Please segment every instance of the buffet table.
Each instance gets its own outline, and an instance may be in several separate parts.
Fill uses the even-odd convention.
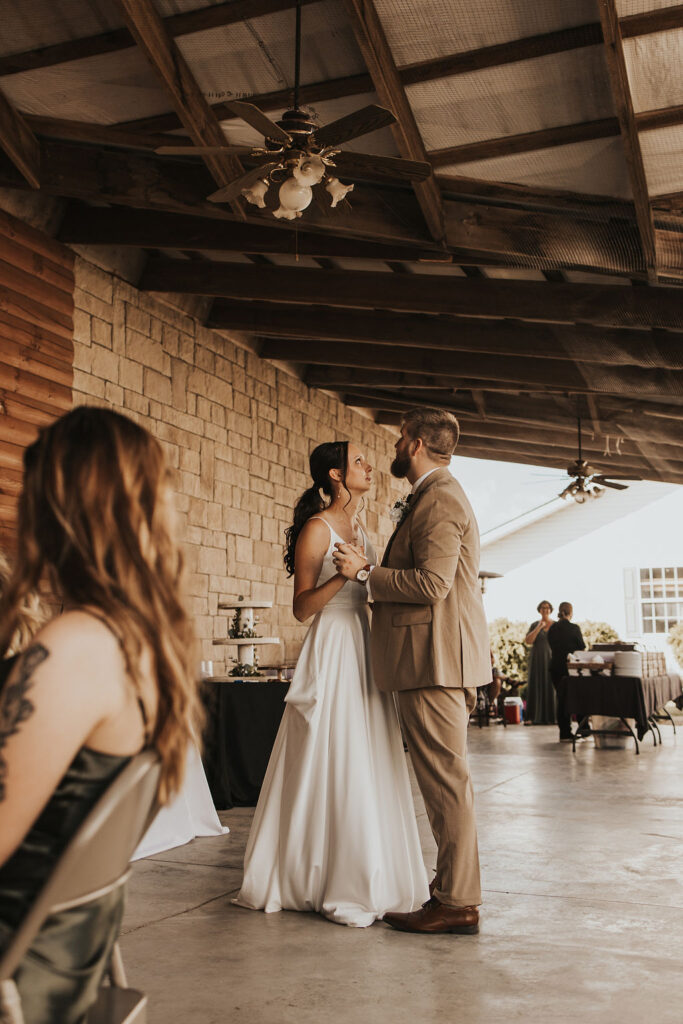
[[[203,687],[207,722],[205,733],[204,766],[215,807],[221,810],[237,806],[252,806],[256,804],[274,742],[285,707],[285,697],[290,683],[277,681],[259,681],[239,682],[208,680]]]
[[[636,746],[636,753],[640,753],[638,743],[648,731],[652,731],[656,744],[656,734],[651,723],[657,711],[672,699],[683,709],[683,684],[679,675],[673,674],[642,678],[633,676],[610,676],[598,674],[563,677],[558,687],[558,705],[569,715],[575,714],[579,722],[591,715],[620,718],[629,734],[633,736]],[[637,737],[627,724],[626,719],[635,719]],[[596,734],[599,730],[590,730]]]

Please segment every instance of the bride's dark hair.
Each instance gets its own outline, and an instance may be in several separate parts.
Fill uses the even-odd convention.
[[[329,475],[331,469],[340,470],[342,484],[345,488],[348,462],[348,441],[338,441],[320,444],[312,452],[309,459],[310,472],[313,483],[300,497],[294,509],[293,523],[285,532],[286,539],[284,557],[284,563],[288,576],[293,576],[295,569],[295,550],[298,537],[306,522],[327,507],[320,493],[321,490],[332,501],[334,494],[331,479]]]

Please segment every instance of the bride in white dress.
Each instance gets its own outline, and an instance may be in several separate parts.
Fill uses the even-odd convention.
[[[294,614],[301,621],[315,615],[304,642],[262,788],[246,850],[244,880],[236,904],[269,912],[281,910],[316,911],[339,924],[366,927],[389,911],[410,911],[428,899],[427,875],[422,858],[404,750],[393,697],[374,688],[370,667],[367,592],[365,584],[346,580],[336,572],[332,557],[335,541],[351,541],[364,548],[368,563],[376,562],[371,543],[355,522],[359,502],[371,485],[371,468],[354,443],[335,442],[317,446],[310,458],[313,486],[299,499],[287,540],[285,565],[294,578]],[[322,502],[321,490],[330,498],[328,506]]]

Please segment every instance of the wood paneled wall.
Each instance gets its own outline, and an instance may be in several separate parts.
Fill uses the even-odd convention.
[[[48,423],[72,407],[73,353],[74,258],[71,251],[10,215],[0,211],[0,543],[11,548],[13,541],[17,498],[20,492],[23,449],[34,440],[40,426]]]

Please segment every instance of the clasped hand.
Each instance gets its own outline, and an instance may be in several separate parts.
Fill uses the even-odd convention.
[[[347,579],[354,580],[358,571],[366,564],[367,560],[365,553],[356,545],[349,543],[342,543],[336,542],[333,554],[333,560],[338,573],[342,575]]]

